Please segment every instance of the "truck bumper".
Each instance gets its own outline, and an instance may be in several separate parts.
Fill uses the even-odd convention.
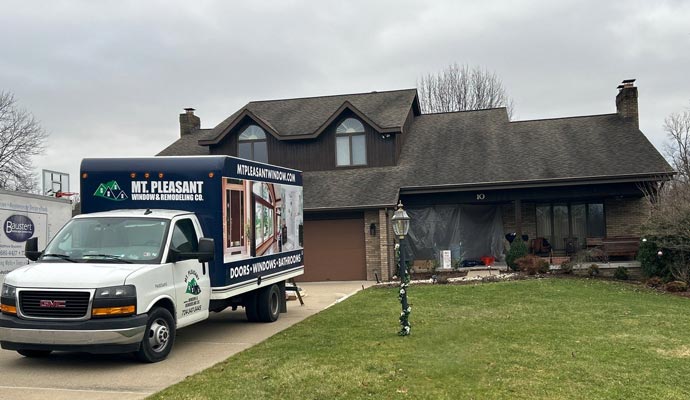
[[[72,322],[23,320],[16,317],[0,314],[0,345],[3,349],[14,350],[30,349],[35,350],[48,350],[81,351],[96,353],[111,353],[133,351],[138,350],[144,335],[148,316],[144,314],[136,316],[120,318],[98,319],[84,321]]]

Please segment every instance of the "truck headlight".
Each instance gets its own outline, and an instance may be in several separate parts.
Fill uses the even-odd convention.
[[[0,312],[7,314],[16,315],[17,312],[16,307],[16,288],[10,285],[3,283],[2,288],[0,294]]]
[[[102,288],[96,289],[92,310],[92,317],[111,317],[132,315],[136,313],[136,289],[134,285],[124,285],[111,287]]]

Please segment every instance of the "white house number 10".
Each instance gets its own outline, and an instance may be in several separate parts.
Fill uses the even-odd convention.
[[[480,193],[476,195],[476,199],[479,200],[485,200],[486,197],[484,193]]]

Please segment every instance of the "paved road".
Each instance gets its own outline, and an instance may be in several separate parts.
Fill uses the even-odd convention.
[[[44,359],[33,359],[25,358],[12,351],[0,350],[0,399],[46,399],[57,400],[68,399],[121,400],[140,399],[182,380],[264,340],[269,337],[341,300],[365,286],[369,286],[370,282],[327,282],[323,283],[300,283],[307,294],[304,307],[295,301],[288,302],[288,313],[281,315],[279,320],[272,324],[246,322],[243,309],[212,314],[210,320],[179,330],[173,351],[167,360],[154,364],[141,364],[128,355],[93,355],[78,353],[57,352]]]

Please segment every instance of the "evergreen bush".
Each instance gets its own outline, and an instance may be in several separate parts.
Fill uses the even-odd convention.
[[[628,269],[622,266],[618,266],[620,267],[617,267],[613,275],[614,279],[621,280],[627,280],[629,279],[629,275],[627,270]]]
[[[650,240],[641,241],[638,251],[637,258],[640,262],[642,271],[645,277],[651,277],[656,276],[666,278],[670,276],[670,271],[667,265],[665,256],[659,257],[658,254],[659,249],[656,243]]]
[[[528,250],[527,246],[518,234],[513,241],[506,257],[506,263],[513,271],[517,271],[519,268],[518,263],[517,265],[516,260],[525,256],[528,254]]]

